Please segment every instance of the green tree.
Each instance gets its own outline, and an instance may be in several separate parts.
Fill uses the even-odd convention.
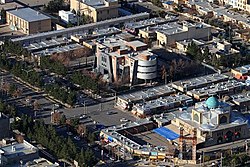
[[[64,114],[61,116],[60,123],[61,124],[65,124],[67,119],[66,120],[66,116]]]
[[[206,62],[210,60],[210,56],[209,58],[210,54],[209,49],[208,47],[205,47],[203,55],[203,57]]]
[[[153,4],[159,7],[163,7],[161,0],[151,0],[152,4]]]
[[[58,12],[60,10],[64,10],[65,8],[64,0],[51,0],[45,8],[47,10],[51,12]]]
[[[2,8],[0,13],[1,23],[4,24],[6,23],[6,12],[4,8]]]

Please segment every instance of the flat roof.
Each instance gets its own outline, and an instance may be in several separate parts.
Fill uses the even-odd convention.
[[[42,56],[47,56],[57,53],[61,53],[70,51],[82,48],[83,48],[85,47],[79,44],[75,43],[73,44],[71,44],[59,47],[50,48],[36,52],[33,53],[33,55]]]
[[[152,26],[165,23],[169,20],[167,20],[163,18],[157,17],[158,18],[153,18],[140,21],[136,22],[132,22],[128,23],[125,24],[125,28],[132,29],[138,29],[143,28],[148,26]]]
[[[237,94],[230,96],[232,98],[232,102],[236,103],[237,105],[241,105],[239,104],[242,103],[250,102],[250,91],[247,92],[238,94]]]
[[[34,10],[30,8],[21,8],[21,9],[6,11],[26,21],[31,22],[39,21],[44,20],[51,19],[51,18],[43,14],[38,11]]]
[[[162,33],[166,35],[176,34],[177,33],[188,32],[188,30],[184,28],[186,27],[190,28],[193,27],[200,28],[200,29],[212,27],[210,25],[203,23],[190,23],[186,21],[182,21],[177,24],[172,24],[168,26],[166,26],[163,28],[161,28],[155,31]]]
[[[40,41],[42,42],[37,42],[31,43],[27,45],[23,45],[24,48],[31,52],[35,52],[40,50],[44,50],[44,49],[53,47],[66,44],[71,42],[70,41],[70,40],[66,38],[53,38],[55,39]]]
[[[235,68],[234,70],[242,73],[245,74],[250,72],[250,63],[249,65],[245,65],[240,67]]]
[[[131,46],[140,47],[147,46],[147,44],[138,40],[134,40],[134,41],[127,42],[128,45]]]
[[[0,2],[0,9],[2,9],[2,8],[7,11],[12,10],[18,8],[20,8],[25,7],[20,4],[16,2],[9,2],[7,3],[1,4]]]
[[[228,80],[229,77],[223,74],[215,73],[216,74],[212,74],[203,76],[190,79],[186,80],[182,80],[178,81],[172,83],[173,88],[175,88],[181,91],[183,91],[179,89],[179,87],[186,90],[190,90],[195,88],[199,88],[205,86],[209,84],[215,83],[223,81]]]
[[[173,151],[175,147],[171,144],[173,143],[169,143],[168,140],[154,132],[155,131],[147,131],[149,132],[145,132],[138,134],[135,135],[135,136],[141,139],[154,146],[163,146],[167,149],[166,151],[174,153],[173,152],[175,151]]]
[[[208,86],[196,89],[191,90],[187,92],[188,95],[195,96],[195,95],[200,96],[207,96],[215,94],[223,93],[223,92],[227,93],[228,91],[230,94],[230,91],[235,89],[236,88],[240,88],[245,85],[244,84],[244,83],[234,80],[229,80],[227,81],[221,82]]]
[[[135,108],[135,109],[143,111],[149,111],[149,112],[154,109],[156,109],[160,107],[167,107],[168,109],[171,108],[179,107],[181,104],[187,101],[192,100],[192,98],[187,95],[183,94],[178,94],[180,95],[175,94],[177,95],[167,96],[164,98],[159,98],[154,100],[148,101],[144,103],[139,103],[134,106]]]
[[[38,7],[43,6],[48,4],[51,0],[17,0],[20,2],[31,7]]]
[[[4,156],[10,158],[11,158],[22,155],[26,155],[31,154],[37,152],[37,148],[32,145],[29,143],[25,141],[23,142],[25,143],[17,143],[10,145],[2,147],[0,149],[1,150],[4,152]]]
[[[144,99],[145,100],[152,98],[152,99],[155,98],[162,96],[169,95],[176,92],[175,91],[170,85],[161,85],[163,86],[158,86],[142,90],[143,91],[138,91],[131,93],[125,94],[118,96],[119,98],[124,100],[128,102],[132,102],[139,101]]]
[[[122,31],[119,29],[115,27],[110,27],[108,28],[103,28],[99,29],[97,28],[91,33],[86,32],[84,33],[78,33],[71,36],[72,39],[75,40],[72,38],[76,38],[82,40],[87,40],[92,39],[109,36],[121,33]]]
[[[105,5],[105,1],[108,2],[118,2],[118,0],[83,0],[82,3],[86,4],[97,9],[100,8],[108,7]]]

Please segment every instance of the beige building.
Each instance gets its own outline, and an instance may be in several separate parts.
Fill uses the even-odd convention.
[[[215,97],[210,97],[205,101],[197,103],[195,105],[191,112],[184,112],[179,116],[171,121],[171,124],[177,127],[183,127],[184,131],[190,134],[194,128],[197,130],[197,134],[198,144],[202,142],[205,147],[219,144],[232,142],[244,139],[249,138],[249,133],[248,122],[246,118],[237,112],[233,111],[232,110],[231,106],[227,103],[220,101]]]
[[[24,8],[20,9],[12,10],[6,12],[6,21],[12,30],[19,30],[26,34],[32,34],[42,32],[50,31],[51,29],[51,18],[41,13],[30,8]]]
[[[179,41],[190,39],[208,39],[211,35],[211,26],[204,23],[197,23],[193,24],[185,21],[180,23],[175,22],[170,24],[162,25],[165,26],[157,29],[159,30],[156,30],[156,35],[158,44],[163,46],[168,45],[175,45],[176,42]]]
[[[71,10],[79,11],[80,9],[80,12],[91,17],[92,17],[94,22],[102,21],[108,19],[115,18],[119,16],[118,11],[118,7],[120,7],[119,3],[118,5],[118,0],[71,0],[70,2],[70,6]]]

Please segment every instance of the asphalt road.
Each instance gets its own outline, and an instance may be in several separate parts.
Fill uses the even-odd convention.
[[[1,73],[0,77],[3,76],[3,81],[12,84],[16,85],[16,87],[22,89],[22,94],[20,97],[16,98],[9,96],[5,99],[7,102],[12,104],[16,106],[20,117],[23,114],[27,114],[34,117],[35,113],[33,108],[33,104],[36,99],[39,104],[41,109],[36,112],[36,117],[44,119],[45,123],[50,123],[50,115],[53,108],[56,109],[54,102],[46,98],[42,93],[38,93],[33,90],[26,85],[22,83],[20,83],[13,79],[12,75],[8,74]],[[100,104],[101,103],[90,106],[85,107],[87,108],[82,107],[72,108],[62,108],[58,109],[61,112],[68,118],[79,118],[82,114],[86,114],[91,117],[85,122],[98,122],[106,126],[111,126],[121,124],[120,119],[124,118],[128,120],[135,121],[136,119],[132,116],[130,112],[121,111],[114,108],[114,101],[111,101]],[[107,114],[107,111],[115,111],[117,114],[109,115]],[[31,101],[29,103],[25,100],[29,96],[31,97]]]

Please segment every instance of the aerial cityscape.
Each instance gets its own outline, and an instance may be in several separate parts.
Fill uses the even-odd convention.
[[[127,167],[132,166],[153,167],[250,167],[250,161],[250,0],[80,0],[0,0],[0,167]]]

